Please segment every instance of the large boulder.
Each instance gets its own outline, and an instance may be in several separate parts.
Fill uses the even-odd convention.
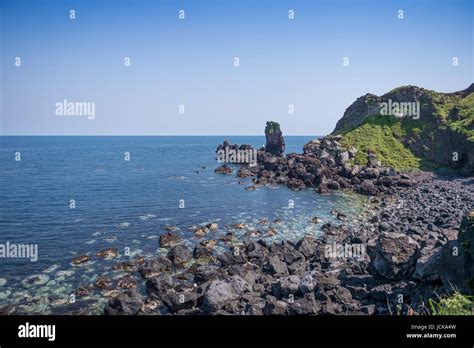
[[[148,295],[155,295],[159,297],[160,297],[164,294],[174,285],[174,281],[172,277],[169,273],[163,273],[159,275],[159,276],[151,278],[146,281],[146,291]]]
[[[284,153],[285,149],[285,142],[280,129],[280,125],[276,122],[270,121],[266,123],[265,131],[266,141],[265,150],[275,156],[280,156]]]
[[[238,295],[235,290],[230,284],[225,282],[221,280],[213,280],[210,284],[205,293],[203,298],[202,307],[205,313],[209,314],[213,314],[221,309],[227,304],[232,301],[237,299]]]
[[[432,282],[440,279],[440,275],[439,271],[441,266],[442,247],[436,248],[426,248],[422,250],[422,256],[417,260],[415,272],[413,276],[415,278],[425,282]]]
[[[193,251],[185,245],[181,244],[175,246],[168,252],[167,257],[170,261],[171,260],[174,265],[180,265],[185,263],[191,260],[193,256]]]
[[[394,280],[412,276],[415,269],[416,261],[419,255],[419,246],[417,242],[407,235],[400,233],[394,233],[382,232],[378,238],[374,246],[370,246],[369,251],[372,255],[371,265],[377,274],[385,278]]]
[[[116,297],[110,300],[106,306],[104,310],[105,315],[134,315],[138,314],[142,306],[143,302],[143,298],[136,289],[130,289],[120,294]]]

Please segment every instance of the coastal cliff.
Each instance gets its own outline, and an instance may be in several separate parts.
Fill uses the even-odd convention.
[[[359,98],[347,108],[343,116],[337,123],[332,135],[343,135],[342,144],[347,147],[353,147],[360,150],[360,154],[373,151],[376,157],[382,164],[401,169],[447,167],[465,175],[472,175],[474,171],[474,84],[471,84],[467,89],[452,93],[441,93],[414,86],[407,86],[399,87],[379,97],[372,94],[367,94]],[[359,163],[363,158],[356,156],[355,163]]]

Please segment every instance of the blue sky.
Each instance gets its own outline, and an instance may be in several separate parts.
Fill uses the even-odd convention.
[[[262,135],[266,120],[279,121],[285,135],[321,135],[331,132],[346,108],[358,97],[368,92],[380,95],[398,86],[410,84],[445,92],[465,89],[473,80],[473,10],[471,0],[253,0],[124,1],[88,0],[1,0],[1,103],[0,134],[64,135]],[[55,103],[65,100],[77,102],[95,102],[96,118],[56,116]],[[76,10],[76,20],[69,20],[69,9]],[[185,9],[186,19],[178,19],[179,9]],[[233,58],[240,57],[240,67],[233,67]],[[124,57],[131,57],[131,66],[124,67]],[[295,10],[295,19],[288,20],[289,9]],[[349,57],[349,67],[342,67],[343,57]],[[178,114],[179,104],[185,104],[185,114]],[[458,57],[459,66],[452,67],[452,57]],[[288,114],[288,104],[294,105],[295,114]],[[15,67],[15,57],[21,57],[21,67]],[[399,8],[404,11],[404,19],[397,18]]]

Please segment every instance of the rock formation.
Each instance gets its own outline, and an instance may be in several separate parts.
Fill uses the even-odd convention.
[[[353,145],[361,151],[369,142],[364,134],[358,138],[353,131],[366,124],[383,128],[384,133],[390,132],[390,141],[398,142],[414,156],[419,159],[426,160],[443,167],[448,167],[469,175],[474,175],[474,83],[466,89],[452,93],[441,93],[414,86],[405,86],[397,88],[379,97],[372,94],[367,94],[359,98],[347,108],[342,118],[338,121],[332,134],[352,134]],[[386,109],[388,105],[393,107]]]
[[[266,123],[265,132],[266,140],[265,151],[275,156],[280,156],[284,153],[285,149],[285,143],[280,126],[277,122],[270,121]]]

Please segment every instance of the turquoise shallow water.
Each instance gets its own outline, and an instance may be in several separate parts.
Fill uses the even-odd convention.
[[[132,255],[152,256],[166,251],[159,249],[158,238],[166,225],[178,226],[177,232],[191,245],[198,241],[188,227],[216,221],[220,227],[213,239],[229,231],[229,226],[242,222],[256,229],[260,219],[266,218],[270,221],[280,217],[283,222],[272,239],[297,239],[307,233],[318,235],[322,224],[328,221],[336,221],[330,213],[331,209],[338,209],[350,215],[359,213],[364,201],[353,195],[339,194],[328,196],[321,196],[310,190],[294,192],[285,187],[271,188],[262,187],[254,191],[243,190],[251,184],[247,178],[243,186],[235,176],[215,174],[215,148],[226,137],[0,137],[0,242],[38,244],[38,262],[22,259],[0,259],[0,307],[12,303],[21,303],[25,311],[44,313],[60,312],[64,301],[77,286],[91,284],[99,275],[116,276],[110,274],[111,261],[95,261],[77,268],[70,264],[72,257],[81,254],[93,254],[107,247],[117,247],[121,261],[128,257],[122,252],[128,247]],[[286,137],[287,152],[301,152],[303,145],[312,137]],[[247,143],[258,147],[265,143],[264,137],[229,137],[231,143]],[[33,285],[27,284],[24,279],[33,275],[41,275]],[[312,216],[318,216],[322,222],[317,225],[309,223]],[[15,161],[15,152],[21,153],[21,161]],[[124,152],[130,153],[130,161],[124,161]],[[75,209],[70,208],[70,199],[75,200]],[[179,207],[180,200],[184,200],[184,209]]]

